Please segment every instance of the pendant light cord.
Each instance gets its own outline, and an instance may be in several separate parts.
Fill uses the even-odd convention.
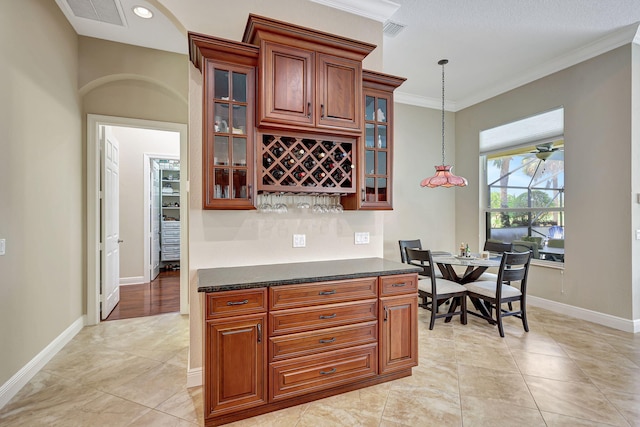
[[[444,65],[448,63],[449,60],[443,59],[438,62],[442,67],[442,118],[441,116],[442,124],[442,165],[445,166],[445,76]]]

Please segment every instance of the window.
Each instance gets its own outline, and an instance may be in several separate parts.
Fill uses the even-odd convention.
[[[564,145],[562,116],[563,110],[559,109],[496,128],[481,132],[481,155],[485,165],[486,177],[486,238],[512,243],[517,251],[533,250],[534,258],[556,262],[564,262],[564,233],[565,229],[564,206]]]

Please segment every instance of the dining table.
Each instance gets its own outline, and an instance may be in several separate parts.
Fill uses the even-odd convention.
[[[478,280],[483,273],[489,268],[494,267],[499,267],[501,263],[501,254],[490,253],[489,258],[483,258],[478,255],[465,256],[443,255],[433,256],[433,262],[437,265],[445,279],[456,282],[463,285]],[[486,317],[489,317],[489,308],[485,302],[476,298],[470,298],[471,302],[477,311]],[[455,301],[450,308],[450,312],[457,308]]]
[[[468,257],[464,256],[444,255],[433,255],[433,262],[437,265],[445,279],[456,282],[463,285],[477,280],[488,268],[500,266],[501,258],[501,254],[490,254],[489,258],[483,258],[477,255],[472,255]],[[464,270],[460,268],[464,266]]]

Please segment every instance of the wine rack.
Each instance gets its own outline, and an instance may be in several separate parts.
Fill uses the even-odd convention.
[[[259,139],[260,143],[261,174],[259,176],[258,191],[271,192],[347,193],[355,193],[354,170],[354,155],[355,139],[344,139],[332,137],[328,139],[313,137],[309,137],[262,134]]]

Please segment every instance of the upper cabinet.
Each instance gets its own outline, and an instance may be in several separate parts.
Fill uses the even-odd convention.
[[[376,46],[257,16],[250,14],[243,41],[260,47],[260,72],[258,87],[258,127],[312,131],[334,134],[351,135],[359,134],[362,129],[362,61]]]
[[[267,192],[340,194],[345,209],[392,209],[393,92],[405,79],[362,69],[362,60],[377,46],[254,15],[250,15],[241,43],[189,32],[190,59],[203,75],[203,209],[256,209],[256,195]]]
[[[357,185],[358,191],[354,194],[343,197],[342,203],[346,209],[375,210],[392,210],[393,149],[394,145],[393,136],[393,91],[406,80],[403,78],[365,70],[363,74],[363,85],[364,127],[360,141],[359,149]]]
[[[258,51],[255,47],[220,39],[211,38],[190,33],[192,62],[202,70],[203,79],[203,209],[254,209],[255,169],[254,165],[255,143],[254,115],[255,81],[255,68],[257,64]]]

